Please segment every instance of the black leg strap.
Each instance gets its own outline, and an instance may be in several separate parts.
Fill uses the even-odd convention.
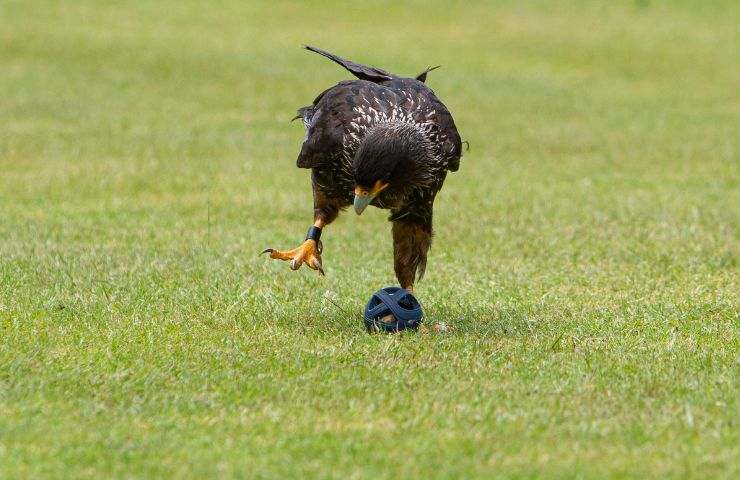
[[[306,240],[313,239],[316,243],[319,254],[321,254],[323,250],[323,245],[320,239],[321,233],[321,228],[314,226],[309,228],[306,236]]]
[[[311,226],[308,231],[306,236],[306,240],[311,239],[315,240],[317,243],[320,239],[321,233],[322,232],[321,228],[315,226]]]

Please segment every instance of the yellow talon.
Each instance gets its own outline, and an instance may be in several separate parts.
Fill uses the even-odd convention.
[[[321,243],[309,238],[300,246],[294,249],[286,251],[282,251],[269,248],[264,250],[262,253],[270,253],[270,258],[290,261],[290,268],[297,271],[304,263],[310,268],[319,271],[320,275],[324,275],[321,260]]]

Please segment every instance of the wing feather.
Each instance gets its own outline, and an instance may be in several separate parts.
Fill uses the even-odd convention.
[[[376,67],[363,65],[343,58],[316,47],[307,45],[303,46],[308,50],[319,54],[331,60],[345,68],[358,78],[364,80],[371,81],[376,83],[391,80],[395,76],[384,70]]]

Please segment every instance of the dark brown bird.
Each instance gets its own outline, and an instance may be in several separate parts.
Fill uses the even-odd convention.
[[[295,119],[302,118],[307,132],[297,162],[298,168],[311,168],[314,203],[314,225],[310,228],[304,244],[292,250],[284,251],[265,249],[271,258],[291,261],[290,267],[295,271],[304,263],[323,274],[321,259],[322,245],[320,238],[322,229],[336,219],[340,211],[352,204],[358,216],[369,205],[390,210],[394,248],[394,269],[401,286],[412,291],[415,280],[423,276],[432,237],[432,215],[435,196],[442,186],[448,170],[457,172],[461,155],[461,140],[450,112],[424,83],[428,72],[438,67],[429,68],[414,78],[404,78],[374,67],[364,66],[311,46],[305,46],[308,50],[321,54],[342,66],[356,76],[358,80],[343,81],[319,94],[311,106],[300,108]]]

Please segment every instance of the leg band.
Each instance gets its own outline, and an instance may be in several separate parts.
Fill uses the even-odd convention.
[[[321,228],[314,226],[313,226],[309,228],[309,229],[306,236],[306,240],[311,239],[316,241],[317,243],[320,239],[321,233],[322,232]]]

